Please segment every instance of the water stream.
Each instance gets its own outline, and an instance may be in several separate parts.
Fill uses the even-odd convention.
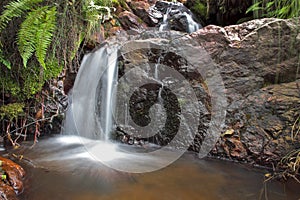
[[[79,142],[82,138],[74,136],[58,136],[42,139],[34,148],[30,149],[32,142],[24,143],[20,149],[14,151],[14,153],[24,155],[21,165],[25,167],[27,174],[25,181],[25,191],[18,197],[22,200],[108,200],[120,200],[139,199],[152,200],[156,199],[165,200],[174,199],[183,200],[187,199],[192,200],[237,200],[242,199],[257,200],[261,195],[264,200],[266,195],[270,200],[297,200],[300,196],[299,186],[293,182],[285,184],[276,181],[272,182],[263,183],[265,171],[230,162],[207,159],[198,159],[197,155],[190,153],[186,153],[178,160],[171,165],[155,172],[139,174],[122,173],[109,168],[94,160],[86,151],[81,142]],[[139,151],[144,151],[139,147],[132,147]],[[118,159],[111,156],[106,159]],[[132,157],[128,161],[136,159]]]

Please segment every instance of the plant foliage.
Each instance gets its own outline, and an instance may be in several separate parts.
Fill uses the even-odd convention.
[[[1,120],[5,118],[3,117],[7,117],[10,120],[16,119],[18,116],[24,113],[23,108],[24,110],[25,104],[23,103],[10,103],[12,104],[5,105],[0,107],[0,118]]]
[[[18,0],[14,1],[11,1],[7,6],[6,4],[5,9],[0,17],[0,31],[4,29],[9,22],[15,17],[21,17],[24,12],[33,8],[35,4],[42,2],[44,0]]]
[[[81,45],[87,36],[91,35],[94,30],[98,30],[99,25],[104,21],[112,17],[111,0],[72,0],[68,1],[52,0],[2,0],[4,6],[0,8],[1,13],[0,18],[0,83],[3,91],[19,101],[23,101],[30,98],[42,89],[43,85],[49,80],[58,76],[62,69],[69,70],[79,65],[80,51]]]
[[[47,50],[51,43],[53,34],[56,28],[56,7],[49,8],[48,6],[44,6],[37,9],[33,11],[29,12],[26,18],[22,24],[18,34],[18,47],[25,67],[27,66],[27,62],[34,52],[35,52],[36,57],[42,67],[46,69],[45,59]]]
[[[7,67],[9,69],[11,69],[11,63],[7,60],[3,54],[1,48],[0,51],[0,63]]]
[[[21,132],[26,137],[27,131],[34,132],[35,140],[39,133],[40,124],[37,120],[38,112],[42,116],[49,114],[48,119],[52,121],[54,115],[58,115],[59,110],[59,106],[50,108],[46,107],[44,101],[53,98],[48,92],[49,86],[53,85],[57,81],[52,81],[53,78],[60,78],[64,76],[66,71],[74,72],[78,69],[84,45],[86,38],[92,36],[94,31],[99,31],[100,24],[112,17],[111,0],[70,0],[66,1],[56,0],[0,0],[0,6],[0,103],[0,129],[14,145],[13,136],[19,137]],[[24,128],[33,123],[34,128]],[[17,133],[12,136],[11,133]],[[47,119],[42,117],[41,120]]]
[[[249,7],[246,13],[253,12],[255,18],[268,17],[273,17],[285,19],[288,18],[299,17],[300,15],[300,4],[299,0],[267,0],[269,1],[261,0],[254,0],[253,5]]]

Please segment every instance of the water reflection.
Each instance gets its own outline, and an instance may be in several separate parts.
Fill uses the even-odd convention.
[[[49,138],[42,140],[33,149],[28,149],[25,144],[19,149],[13,153],[24,155],[24,159],[21,164],[26,167],[27,175],[25,182],[26,187],[24,193],[20,195],[20,199],[41,200],[59,199],[68,200],[102,200],[121,199],[125,200],[130,199],[163,199],[198,199],[213,200],[258,199],[261,195],[263,199],[281,200],[286,199],[299,199],[300,195],[299,187],[296,183],[282,184],[278,182],[268,182],[266,186],[267,192],[261,191],[265,188],[263,182],[263,171],[234,163],[207,159],[198,159],[197,155],[191,153],[187,153],[173,164],[165,168],[151,173],[135,174],[124,173],[113,170],[101,164],[87,155],[83,146],[75,140],[76,137],[72,136],[64,138],[58,137]]]

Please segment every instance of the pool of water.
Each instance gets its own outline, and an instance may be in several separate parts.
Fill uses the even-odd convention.
[[[55,199],[60,200],[133,200],[131,199],[160,200],[180,200],[184,199],[191,200],[226,200],[243,199],[298,200],[300,197],[300,185],[291,181],[286,184],[275,181],[264,183],[264,174],[266,171],[235,163],[224,161],[209,159],[199,159],[194,153],[185,153],[179,160],[164,168],[153,172],[136,174],[121,172],[109,168],[101,163],[90,158],[84,154],[85,148],[80,144],[75,142],[63,143],[56,137],[41,140],[35,147],[30,148],[31,144],[23,144],[21,148],[13,152],[18,155],[23,155],[24,157],[20,164],[24,167],[27,173],[25,181],[25,191],[18,197],[22,200],[51,200]]]

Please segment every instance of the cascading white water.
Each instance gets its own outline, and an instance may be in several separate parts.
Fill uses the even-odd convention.
[[[113,128],[113,113],[115,108],[116,98],[115,100],[116,96],[117,95],[113,94],[113,89],[115,85],[116,87],[117,81],[118,72],[117,67],[117,57],[114,53],[111,58],[111,63],[108,63],[107,68],[104,72],[102,77],[101,78],[101,85],[100,90],[101,94],[100,103],[101,104],[100,109],[100,120],[101,128],[103,129],[104,133],[104,140],[108,140],[111,132],[112,132]]]
[[[193,15],[182,3],[176,2],[164,2],[168,7],[164,13],[162,13],[162,21],[159,27],[159,31],[165,31],[171,29],[169,22],[172,21],[181,21],[183,17],[184,19],[185,17],[186,24],[187,26],[185,31],[189,33],[195,32],[196,31],[202,27],[202,26],[193,19],[192,15]]]
[[[159,31],[163,31],[167,28],[168,24],[168,20],[167,22],[169,13],[171,11],[171,7],[169,7],[166,12],[163,16],[163,20],[159,28]]]
[[[197,31],[199,28],[200,30],[200,25],[192,19],[191,15],[185,12],[184,13],[184,14],[186,17],[188,24],[188,33],[191,33]]]
[[[75,132],[80,135],[92,139],[108,140],[109,135],[113,128],[113,111],[115,100],[115,96],[112,92],[117,80],[117,66],[118,46],[105,46],[92,53],[85,55],[75,81],[71,96],[72,101],[70,101],[69,109],[66,115],[66,120],[64,126],[63,133],[72,134],[76,134]],[[101,93],[98,93],[100,89]]]

